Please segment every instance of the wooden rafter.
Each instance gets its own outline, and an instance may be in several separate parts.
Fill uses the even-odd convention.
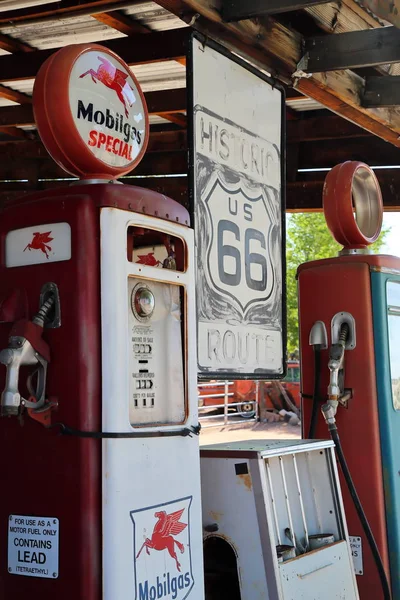
[[[18,52],[31,52],[35,50],[32,46],[17,39],[7,35],[0,33],[0,47],[1,49],[11,53]]]
[[[321,117],[305,118],[291,121],[287,123],[287,142],[290,144],[311,141],[357,138],[362,137],[371,137],[371,134],[365,130],[342,118],[337,116],[325,116]],[[1,111],[0,113],[0,123],[1,121]]]
[[[19,23],[31,23],[39,21],[52,20],[57,19],[57,17],[68,17],[88,15],[98,12],[104,12],[121,8],[135,4],[135,0],[128,2],[125,0],[92,0],[88,1],[80,0],[65,0],[62,2],[54,2],[47,4],[30,7],[23,9],[17,9],[0,12],[0,24]]]
[[[30,137],[28,133],[23,130],[16,127],[0,127],[0,133],[3,133],[12,137],[20,138],[21,139],[28,138]]]
[[[49,156],[44,146],[40,141],[24,142],[15,141],[11,142],[0,142],[0,167],[5,158],[16,159],[20,159],[22,163],[31,159],[48,159]],[[177,130],[172,131],[156,132],[150,132],[149,142],[147,150],[147,154],[157,153],[178,152],[182,150],[186,152],[187,148],[187,136],[186,131]]]
[[[288,212],[313,212],[322,210],[322,197],[323,181],[326,174],[324,172],[318,180],[292,182],[287,185],[286,194]],[[135,179],[133,174],[133,178],[122,178],[123,183],[149,188],[171,197],[183,204],[187,204],[187,187],[188,183],[186,177],[153,177]],[[2,183],[0,189],[0,205],[18,198],[22,195],[42,189],[69,186],[69,181],[38,181],[32,180],[26,182]],[[400,171],[390,172],[381,170],[376,172],[383,194],[385,211],[400,210]]]
[[[170,197],[184,205],[188,205],[188,198],[187,179],[184,177],[172,177],[142,178],[138,179],[127,177],[120,180],[126,185],[135,185],[153,190]],[[17,183],[2,183],[0,187],[0,206],[7,202],[10,202],[26,194],[45,189],[65,187],[70,185],[70,181],[61,181],[57,182],[49,181],[29,181]]]
[[[339,3],[332,2],[327,4],[310,7],[305,10],[322,30],[328,33],[336,34],[381,27],[379,20],[370,13],[362,9],[358,3],[353,0],[343,0]],[[395,63],[390,65],[384,65],[377,67],[377,70],[384,73],[400,74],[400,63]]]
[[[297,67],[302,55],[302,39],[300,35],[271,18],[264,20],[246,20],[235,23],[223,23],[218,7],[218,0],[177,0],[176,11],[181,11],[183,5],[202,16],[207,22],[197,19],[197,27],[207,29],[208,23],[213,24],[213,34],[217,37],[240,50],[247,56],[254,57],[254,50],[261,54],[264,68],[280,78],[294,81],[298,90],[374,134],[400,147],[400,112],[396,109],[363,109],[360,99],[364,80],[353,72],[345,71],[316,74],[303,78],[301,72],[297,72]],[[159,4],[165,6],[165,0],[157,0]]]
[[[21,104],[29,104],[33,101],[31,97],[16,90],[0,85],[0,97],[4,98],[11,101]]]
[[[311,174],[317,178],[314,180],[296,181],[288,184],[286,190],[287,211],[294,212],[322,211],[322,193],[324,180],[326,173],[319,174]],[[381,187],[385,210],[400,211],[400,170],[391,171],[382,169],[374,171]]]
[[[114,51],[130,65],[150,63],[181,58],[185,56],[185,45],[188,35],[187,27],[170,31],[154,32],[143,35],[139,34],[135,36],[102,41],[102,45]],[[22,57],[17,55],[0,56],[0,81],[10,81],[21,80],[35,77],[41,65],[50,56],[59,48],[48,50],[39,50],[27,54]]]
[[[166,112],[164,113],[159,113],[159,116],[161,116],[167,120],[178,125],[183,128],[187,128],[187,120],[186,115],[185,115],[181,113],[177,112],[168,113],[170,112]]]
[[[150,114],[163,116],[166,114],[180,113],[186,109],[186,89],[178,89],[149,92],[144,93],[148,109]],[[0,126],[5,127],[27,126],[35,124],[32,106],[26,104],[22,106],[13,106],[0,108]],[[0,88],[0,96],[1,94],[1,86]],[[3,89],[8,90],[8,88]]]
[[[145,26],[129,17],[120,11],[109,11],[111,12],[95,13],[91,16],[98,21],[128,36],[140,33],[149,33],[150,30]]]

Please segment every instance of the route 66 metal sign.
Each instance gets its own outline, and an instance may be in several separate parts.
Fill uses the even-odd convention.
[[[282,131],[283,97],[281,91],[259,72],[255,72],[213,42],[200,41],[194,37],[192,49],[193,137],[191,178],[196,249],[197,321],[198,345],[197,351],[199,376],[203,378],[220,378],[227,377],[260,379],[282,377],[284,373],[285,336],[284,325],[284,259],[283,223],[284,213],[282,174]]]

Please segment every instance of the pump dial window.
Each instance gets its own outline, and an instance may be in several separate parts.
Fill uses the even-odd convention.
[[[149,320],[154,311],[155,307],[155,298],[153,293],[150,288],[142,284],[138,284],[132,291],[131,300],[131,305],[132,311],[135,317],[140,321],[145,321]]]

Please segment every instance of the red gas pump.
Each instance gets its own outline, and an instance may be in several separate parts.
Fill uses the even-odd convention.
[[[51,56],[37,75],[34,93],[35,116],[42,139],[55,160],[66,170],[84,179],[69,187],[32,194],[3,208],[0,221],[0,294],[1,402],[0,439],[2,492],[0,499],[0,598],[18,600],[25,598],[95,600],[175,598],[203,599],[203,588],[196,376],[196,358],[188,349],[195,346],[193,234],[186,209],[172,200],[149,190],[118,184],[114,179],[132,169],[144,154],[148,139],[148,117],[143,94],[128,67],[115,54],[100,46],[70,46]],[[149,251],[160,258],[151,265],[140,259]]]
[[[324,438],[329,436],[327,423],[334,436],[340,435],[339,458],[345,457],[357,492],[378,548],[373,552],[361,517],[354,504],[354,490],[350,493],[343,478],[342,486],[358,586],[362,600],[389,598],[390,593],[385,585],[385,576],[392,584],[394,599],[398,589],[399,555],[396,550],[398,525],[391,519],[396,508],[398,483],[392,475],[398,462],[390,440],[394,440],[393,423],[398,424],[397,410],[392,400],[380,393],[379,388],[384,380],[391,386],[387,361],[385,374],[378,365],[387,352],[380,340],[387,328],[386,278],[393,280],[398,272],[400,261],[395,257],[369,255],[368,246],[379,236],[382,220],[382,200],[379,185],[373,171],[363,163],[348,162],[334,168],[327,176],[324,188],[324,211],[329,229],[337,241],[344,246],[338,257],[303,264],[298,268],[303,426],[303,437]],[[379,563],[379,552],[383,566]]]

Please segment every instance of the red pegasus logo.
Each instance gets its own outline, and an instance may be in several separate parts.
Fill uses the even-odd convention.
[[[97,56],[101,64],[95,72],[92,68],[79,76],[82,78],[89,74],[90,74],[94,83],[99,81],[109,88],[115,91],[119,99],[124,106],[126,118],[129,114],[127,107],[127,102],[131,108],[135,100],[134,94],[133,90],[127,81],[128,75],[116,67],[110,62],[103,57]]]
[[[28,249],[29,251],[34,250],[41,250],[45,254],[47,259],[49,258],[48,251],[51,252],[52,248],[47,244],[55,238],[50,237],[51,231],[42,233],[38,232],[34,232],[33,235],[32,241],[25,247],[24,252]]]
[[[181,571],[181,566],[178,560],[175,550],[174,545],[177,545],[181,553],[184,553],[185,549],[184,545],[176,540],[172,537],[181,533],[188,525],[179,521],[184,511],[184,508],[168,515],[165,511],[156,512],[154,516],[158,519],[152,534],[151,539],[146,538],[141,548],[136,557],[138,558],[145,547],[148,555],[150,555],[149,549],[153,549],[159,551],[167,549],[171,557],[175,560],[178,571]]]
[[[149,266],[158,266],[163,264],[160,261],[156,259],[153,252],[151,252],[145,255],[138,255],[138,260],[135,262],[138,264],[143,264]]]

